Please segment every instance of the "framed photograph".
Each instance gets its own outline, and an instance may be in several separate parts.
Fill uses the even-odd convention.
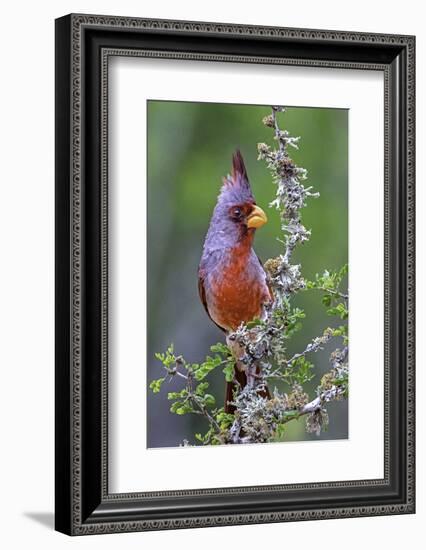
[[[414,389],[414,303],[415,37],[405,36],[72,14],[56,20],[56,496],[56,530],[73,535],[415,513]]]

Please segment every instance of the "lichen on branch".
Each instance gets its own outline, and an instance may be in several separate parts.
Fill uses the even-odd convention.
[[[184,444],[234,444],[268,442],[285,440],[286,423],[306,416],[306,432],[319,435],[329,422],[326,406],[329,402],[348,398],[349,389],[348,370],[348,293],[341,289],[347,272],[347,264],[337,271],[325,270],[312,281],[303,279],[301,265],[292,263],[292,256],[296,246],[309,240],[311,232],[303,225],[301,211],[307,205],[308,199],[319,197],[319,193],[304,185],[308,172],[294,163],[290,156],[290,148],[298,148],[299,139],[280,128],[279,113],[286,113],[283,107],[273,106],[271,113],[263,118],[263,124],[273,130],[275,147],[260,142],[257,147],[259,160],[265,161],[276,187],[275,196],[269,206],[278,210],[280,218],[282,252],[276,257],[267,260],[264,265],[274,297],[273,303],[266,307],[263,317],[241,325],[226,338],[231,347],[221,343],[211,347],[212,354],[199,364],[189,364],[170,347],[165,354],[156,354],[166,372],[165,376],[150,383],[151,390],[156,394],[164,383],[178,377],[185,381],[185,388],[179,392],[169,392],[168,397],[171,402],[170,412],[178,415],[196,414],[205,417],[207,431],[203,434],[189,435]],[[322,302],[328,314],[339,320],[338,326],[327,326],[299,352],[289,354],[288,345],[306,315],[304,311],[293,306],[293,298],[299,293],[313,290],[322,293]],[[234,381],[236,387],[231,404],[236,408],[232,415],[217,407],[214,396],[208,393],[208,376],[220,367],[227,381]],[[315,397],[310,397],[304,386],[316,376],[313,355],[322,352],[333,341],[341,342],[329,355],[331,367],[318,384]],[[230,348],[235,346],[240,350],[239,359],[247,373],[247,386],[241,387],[235,378],[234,371],[235,360]],[[266,386],[273,389],[269,397],[264,396]]]

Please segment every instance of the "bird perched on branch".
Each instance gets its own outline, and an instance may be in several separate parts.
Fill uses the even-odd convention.
[[[232,158],[232,174],[223,179],[223,184],[209,226],[198,271],[198,283],[200,298],[209,316],[216,325],[228,335],[242,324],[262,317],[265,305],[271,302],[273,298],[264,269],[252,246],[256,230],[267,222],[266,214],[256,203],[252,192],[241,152],[237,149]],[[225,412],[233,413],[235,408],[230,404],[236,384],[243,388],[247,383],[247,374],[238,349],[226,338],[236,360],[234,382],[227,382],[225,398]],[[265,389],[258,393],[264,396],[269,396],[269,390]]]

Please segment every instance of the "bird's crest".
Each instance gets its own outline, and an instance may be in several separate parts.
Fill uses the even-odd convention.
[[[248,184],[248,178],[246,169],[242,155],[239,149],[237,149],[233,155],[232,159],[233,169],[233,178],[235,179],[240,177],[244,178],[247,182]]]
[[[249,202],[253,202],[254,198],[251,189],[244,161],[241,153],[238,148],[233,155],[232,160],[232,175],[229,175],[223,179],[223,185],[220,196],[234,202],[235,204]]]

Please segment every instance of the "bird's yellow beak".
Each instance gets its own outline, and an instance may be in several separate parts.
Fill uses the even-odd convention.
[[[267,217],[265,213],[259,206],[255,205],[252,211],[247,218],[247,227],[250,228],[258,228],[262,226],[267,223]]]

